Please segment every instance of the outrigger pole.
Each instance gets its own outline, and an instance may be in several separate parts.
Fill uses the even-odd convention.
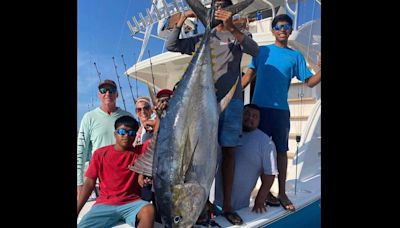
[[[115,60],[114,55],[112,58],[116,74],[117,78],[117,81],[120,89],[121,95],[122,98],[125,111],[128,109],[126,109],[125,100],[123,95],[122,88],[120,82],[118,73],[117,72],[117,67],[115,63]]]
[[[124,60],[123,54],[121,54],[121,57],[124,65],[125,71],[126,76],[129,84],[130,90],[134,103],[135,104],[136,104],[136,100],[133,94],[131,82],[130,84],[129,74],[128,76],[127,72],[127,68],[126,64]]]

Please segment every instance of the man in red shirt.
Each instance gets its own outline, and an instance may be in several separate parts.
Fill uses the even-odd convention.
[[[116,144],[110,145],[97,149],[93,155],[86,174],[86,179],[79,197],[77,207],[78,215],[95,187],[96,179],[99,178],[100,186],[100,194],[95,203],[88,213],[84,216],[78,225],[79,228],[84,227],[111,227],[123,222],[135,227],[153,227],[154,223],[154,215],[155,211],[153,205],[146,201],[140,199],[140,187],[138,183],[138,174],[129,169],[139,156],[143,154],[149,142],[136,147],[132,146],[134,140],[138,129],[138,123],[133,117],[127,116],[122,116],[116,120],[114,125],[115,129],[114,135],[116,140]]]

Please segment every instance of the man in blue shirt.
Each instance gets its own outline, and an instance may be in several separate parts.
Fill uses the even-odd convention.
[[[287,196],[285,191],[287,163],[287,156],[290,125],[290,112],[288,102],[288,92],[292,77],[295,77],[310,87],[317,85],[321,80],[321,74],[320,70],[313,75],[307,67],[304,57],[301,53],[288,47],[288,39],[292,32],[292,20],[287,14],[282,14],[275,17],[272,22],[272,33],[275,37],[275,43],[273,44],[260,47],[258,56],[253,57],[248,70],[242,78],[243,89],[256,77],[256,84],[252,102],[261,108],[261,117],[259,129],[271,136],[276,146],[277,154],[279,194],[278,198],[282,206],[287,210],[294,211],[295,207]],[[319,59],[317,65],[319,69],[321,64]]]

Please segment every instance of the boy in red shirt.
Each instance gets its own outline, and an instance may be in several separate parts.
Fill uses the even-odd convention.
[[[93,155],[86,174],[86,178],[80,195],[78,200],[77,209],[78,214],[86,202],[95,187],[96,179],[99,178],[100,184],[100,194],[95,203],[88,213],[84,216],[78,225],[79,228],[84,227],[111,227],[123,222],[135,227],[153,227],[155,210],[152,204],[140,198],[140,187],[138,183],[138,174],[128,169],[145,150],[148,144],[148,141],[142,146],[132,147],[138,128],[138,123],[133,117],[127,116],[122,116],[116,120],[114,125],[115,129],[114,135],[116,140],[116,144],[103,147],[96,150]]]

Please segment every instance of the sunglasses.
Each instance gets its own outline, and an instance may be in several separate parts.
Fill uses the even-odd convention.
[[[223,8],[227,6],[229,4],[227,2],[223,1],[219,2],[215,2],[214,5],[216,9]]]
[[[272,29],[278,31],[282,29],[283,28],[285,29],[283,30],[287,30],[292,29],[292,26],[289,24],[283,24],[279,25],[277,24],[273,27],[272,28]]]
[[[120,135],[123,135],[128,134],[128,136],[134,136],[136,135],[136,131],[134,130],[126,130],[122,128],[120,129],[115,130],[116,133]]]
[[[136,112],[141,112],[142,110],[145,111],[143,110],[148,110],[151,108],[149,107],[151,106],[147,105],[142,107],[136,108]]]
[[[111,94],[114,94],[116,92],[116,88],[111,87],[109,88],[101,87],[100,89],[99,87],[99,91],[101,94],[105,94],[107,91]]]
[[[168,102],[170,98],[168,97],[161,97],[160,99],[159,97],[159,102],[164,103],[164,102]]]

